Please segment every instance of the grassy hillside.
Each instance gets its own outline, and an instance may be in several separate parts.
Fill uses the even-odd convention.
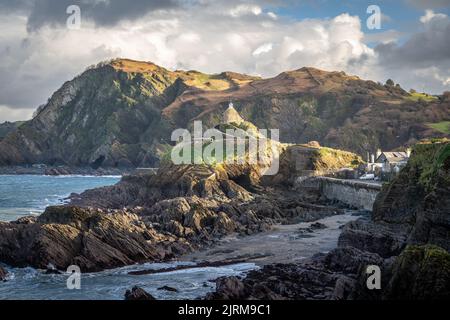
[[[445,134],[450,135],[450,121],[442,121],[440,122],[426,124],[430,127],[436,130]]]

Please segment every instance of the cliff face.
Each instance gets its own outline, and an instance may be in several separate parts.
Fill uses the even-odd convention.
[[[384,259],[379,265],[384,279],[382,289],[376,292],[368,290],[364,284],[367,276],[364,272],[365,264],[360,265],[359,280],[352,293],[355,298],[394,299],[437,299],[450,297],[450,271],[449,267],[450,255],[450,142],[446,140],[425,142],[415,145],[407,165],[394,180],[383,188],[375,202],[371,221],[361,219],[347,225],[344,229],[339,241],[339,247],[350,246],[379,256]]]
[[[222,122],[223,114],[231,99],[242,118],[254,124],[259,128],[280,129],[281,142],[302,143],[317,139],[321,144],[362,153],[377,148],[392,149],[425,137],[447,135],[428,125],[448,120],[450,109],[450,101],[428,96],[424,99],[408,93],[398,87],[378,84],[339,72],[327,72],[311,68],[303,68],[295,71],[285,72],[273,78],[265,79],[229,72],[213,75],[204,74],[196,71],[171,71],[150,63],[122,59],[98,65],[63,85],[37,113],[33,119],[25,123],[0,142],[0,165],[27,164],[35,163],[64,164],[75,166],[112,167],[157,166],[160,159],[170,145],[170,134],[174,128],[190,128],[194,120],[202,120],[206,127],[213,127]]]
[[[206,297],[210,299],[360,299],[368,300],[391,299],[450,299],[450,141],[438,141],[418,144],[414,147],[412,155],[407,165],[395,180],[383,188],[377,198],[371,219],[364,217],[345,225],[338,243],[338,248],[326,254],[320,254],[301,263],[268,265],[257,271],[253,271],[243,280],[235,278],[220,278],[217,282],[217,291]],[[369,290],[366,283],[369,275],[366,271],[369,265],[379,266],[381,274],[380,290]]]
[[[143,136],[149,137],[146,141],[151,151],[149,162],[157,153],[157,147],[160,137],[165,133],[162,129],[168,126],[161,125],[160,108],[169,103],[170,95],[166,92],[176,89],[175,78],[167,71],[158,67],[148,73],[125,72],[113,65],[106,64],[87,71],[80,76],[62,86],[38,112],[35,118],[21,126],[17,131],[3,140],[0,147],[1,151],[0,163],[5,164],[37,163],[103,166],[135,166],[147,156],[146,150],[139,144]]]
[[[436,142],[419,144],[415,146],[410,160],[407,165],[393,182],[383,189],[374,205],[373,218],[375,222],[391,224],[402,224],[411,229],[408,238],[408,244],[434,244],[450,251],[450,216],[450,142]]]
[[[15,122],[8,122],[0,123],[0,141],[4,139],[8,134],[14,131],[21,125],[25,122],[22,121],[19,121]]]

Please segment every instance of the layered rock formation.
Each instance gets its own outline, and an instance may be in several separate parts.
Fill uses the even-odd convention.
[[[279,265],[265,266],[262,270],[251,272],[245,279],[225,278],[217,280],[217,291],[206,297],[210,299],[448,299],[450,295],[450,256],[449,252],[450,226],[449,222],[450,206],[450,142],[426,142],[415,146],[411,159],[395,180],[383,188],[375,203],[372,218],[361,218],[346,225],[339,239],[338,248],[327,254],[320,254],[301,264]],[[368,276],[366,272],[369,265],[377,265],[381,271],[381,290],[369,290],[366,284]]]
[[[274,223],[287,223],[299,221],[312,221],[338,212],[337,208],[323,206],[317,194],[306,193],[301,196],[282,189],[265,188],[260,185],[260,167],[247,164],[187,165],[175,165],[167,163],[154,175],[127,175],[116,185],[87,191],[80,195],[72,195],[71,205],[48,208],[38,217],[23,218],[11,223],[0,222],[0,261],[13,266],[31,266],[44,269],[49,263],[62,270],[71,265],[78,265],[84,271],[95,271],[147,261],[162,261],[211,244],[223,236],[231,233],[248,234],[269,230]]]
[[[367,150],[399,148],[405,144],[411,144],[424,137],[445,136],[445,132],[438,131],[432,124],[447,120],[450,108],[448,99],[429,96],[422,100],[398,87],[379,84],[340,72],[329,72],[308,68],[283,73],[273,78],[265,79],[229,72],[213,75],[204,74],[196,71],[171,71],[151,63],[117,59],[91,68],[65,84],[51,96],[48,102],[37,110],[35,117],[16,128],[7,128],[8,135],[0,142],[0,166],[41,163],[56,165],[127,168],[132,167],[156,167],[171,145],[170,134],[176,128],[191,128],[193,120],[202,120],[205,127],[212,128],[219,124],[230,100],[232,100],[241,117],[260,128],[279,129],[281,142],[304,143],[317,139],[321,144],[365,154]]]

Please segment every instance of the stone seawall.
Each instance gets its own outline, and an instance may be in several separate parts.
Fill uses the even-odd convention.
[[[369,182],[358,180],[349,180],[324,177],[299,177],[296,181],[295,186],[299,188],[311,188],[316,189],[326,198],[330,200],[337,200],[353,207],[372,211],[373,205],[377,195],[381,190],[381,184],[377,183]]]

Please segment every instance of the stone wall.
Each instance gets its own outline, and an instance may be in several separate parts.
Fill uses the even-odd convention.
[[[377,195],[381,189],[381,184],[377,183],[358,180],[348,180],[325,177],[298,177],[294,185],[298,188],[311,188],[318,189],[322,196],[330,200],[337,200],[348,205],[359,209],[363,209],[371,211]]]

